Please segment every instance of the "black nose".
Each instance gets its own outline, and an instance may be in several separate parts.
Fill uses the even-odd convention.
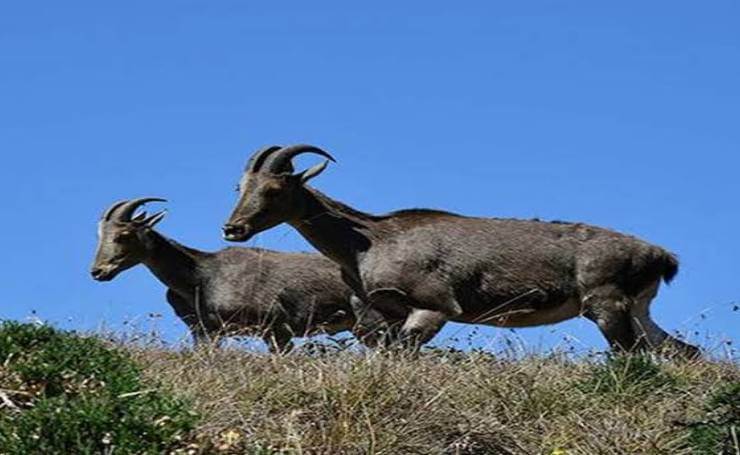
[[[225,238],[237,238],[241,237],[245,235],[246,231],[245,227],[241,225],[227,224],[223,226],[223,233]]]
[[[104,270],[100,268],[93,268],[91,271],[91,275],[94,279],[98,279],[99,278],[104,274]]]

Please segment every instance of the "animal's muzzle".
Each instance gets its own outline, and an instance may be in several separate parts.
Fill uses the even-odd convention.
[[[115,276],[112,270],[108,268],[95,267],[90,272],[93,279],[97,281],[109,281]]]
[[[244,242],[248,240],[252,237],[253,233],[249,226],[244,224],[236,224],[228,223],[223,226],[223,236],[225,240],[235,242]]]

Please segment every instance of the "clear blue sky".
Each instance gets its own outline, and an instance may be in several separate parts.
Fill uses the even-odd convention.
[[[734,1],[518,2],[273,2],[215,1],[45,2],[5,2],[0,9],[0,188],[3,200],[0,273],[3,297],[0,317],[23,319],[35,310],[40,317],[69,327],[91,329],[104,322],[117,328],[125,319],[144,321],[150,311],[165,314],[161,327],[170,338],[186,333],[164,301],[162,286],[143,268],[132,270],[110,283],[94,283],[89,277],[97,219],[107,206],[118,199],[150,195],[168,197],[170,213],[159,230],[187,245],[204,249],[221,249],[220,227],[235,202],[234,185],[250,152],[264,144],[306,142],[326,147],[339,161],[313,183],[322,190],[358,208],[379,213],[405,207],[436,207],[475,215],[586,221],[637,235],[678,253],[683,267],[673,286],[664,288],[653,306],[656,319],[667,329],[698,330],[703,337],[740,339],[740,313],[731,310],[740,297],[740,209],[740,4]],[[553,346],[569,334],[585,347],[605,345],[590,322],[575,321],[547,328],[517,331],[527,343]],[[293,229],[283,225],[249,243],[284,250],[311,249]],[[506,331],[486,328],[476,339],[478,344]],[[440,338],[469,333],[453,325]]]

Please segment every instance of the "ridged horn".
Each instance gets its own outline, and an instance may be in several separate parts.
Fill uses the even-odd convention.
[[[245,170],[250,171],[257,172],[262,165],[267,157],[272,153],[282,148],[282,146],[276,145],[270,145],[272,146],[267,146],[260,149],[254,153],[248,162]]]
[[[121,206],[127,202],[126,200],[122,200],[117,202],[110,206],[102,216],[102,220],[107,221],[109,221],[111,216],[113,213],[115,211]]]
[[[305,153],[313,153],[324,157],[334,162],[337,162],[329,153],[315,146],[304,144],[298,144],[282,148],[278,151],[271,154],[263,166],[268,171],[274,173],[292,172],[293,168],[292,167],[291,160],[297,155]]]
[[[166,202],[166,199],[151,197],[141,198],[128,201],[118,207],[110,213],[111,219],[115,218],[116,221],[130,221],[133,214],[137,208],[149,202]]]

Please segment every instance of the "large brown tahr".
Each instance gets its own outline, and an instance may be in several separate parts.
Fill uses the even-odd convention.
[[[251,159],[240,183],[240,199],[223,231],[229,241],[245,241],[255,234],[284,222],[289,223],[321,252],[341,266],[345,279],[355,292],[353,307],[357,312],[369,308],[381,312],[390,321],[402,318],[401,339],[415,346],[431,339],[448,320],[508,327],[523,327],[554,323],[582,315],[596,323],[611,345],[617,349],[672,347],[694,356],[699,350],[667,334],[649,316],[649,306],[662,281],[670,281],[678,271],[677,259],[666,250],[633,237],[602,228],[579,223],[468,217],[436,210],[413,209],[377,216],[361,212],[333,199],[306,185],[307,181],[322,172],[333,158],[326,152],[309,144],[283,147],[274,146],[258,151]],[[294,175],[291,160],[300,153],[315,153],[328,159],[324,162]]]

